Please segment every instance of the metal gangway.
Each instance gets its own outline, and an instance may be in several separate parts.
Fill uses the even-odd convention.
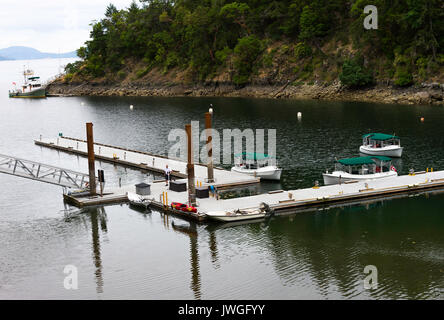
[[[83,173],[41,163],[0,154],[0,173],[3,173],[47,183],[58,185],[69,188],[83,189],[88,188],[89,176]]]

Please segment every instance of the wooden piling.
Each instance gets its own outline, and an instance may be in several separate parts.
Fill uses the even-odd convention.
[[[95,197],[96,193],[96,189],[95,168],[94,145],[93,136],[93,124],[91,123],[86,123],[87,144],[88,156],[89,179],[89,183],[90,195]]]
[[[205,113],[205,127],[207,136],[207,140],[206,144],[207,148],[207,158],[208,156],[207,165],[207,182],[209,183],[213,183],[214,181],[213,157],[212,144],[212,109],[210,109],[210,111]]]
[[[189,203],[192,207],[196,205],[195,184],[195,179],[194,168],[192,148],[192,137],[191,124],[187,124],[186,123],[185,128],[187,135],[187,151],[188,155],[187,160],[187,167],[188,189],[188,195]]]

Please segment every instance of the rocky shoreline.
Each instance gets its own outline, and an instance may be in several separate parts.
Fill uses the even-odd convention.
[[[406,88],[400,88],[385,84],[379,84],[370,88],[355,90],[345,88],[337,81],[329,85],[315,83],[311,84],[294,85],[289,82],[284,84],[266,85],[254,84],[239,88],[232,84],[215,82],[203,84],[188,85],[173,83],[154,84],[150,83],[104,83],[98,82],[66,83],[60,80],[56,80],[47,86],[48,95],[59,96],[168,96],[193,96],[244,97],[267,98],[306,99],[373,102],[396,104],[405,104],[444,105],[444,84],[434,83],[426,83]]]

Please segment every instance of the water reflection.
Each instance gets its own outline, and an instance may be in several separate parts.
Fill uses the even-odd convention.
[[[99,222],[100,224],[100,228],[103,233],[107,233],[106,217],[106,213],[104,207],[100,207],[90,211],[89,214],[91,222],[92,240],[93,255],[93,259],[95,267],[96,289],[97,293],[103,293],[103,287],[102,264],[100,248],[100,243]]]
[[[420,209],[426,198],[422,196],[414,201],[405,198],[392,201],[380,201],[357,206],[350,206],[297,215],[292,219],[281,217],[272,220],[269,228],[261,229],[269,241],[268,251],[272,259],[276,271],[287,284],[294,284],[299,281],[305,281],[308,273],[311,280],[315,282],[320,294],[327,297],[336,290],[342,297],[351,298],[361,295],[382,298],[442,298],[444,281],[444,260],[443,235],[433,226],[444,225],[442,218],[435,213],[427,216]],[[365,265],[375,265],[379,270],[379,288],[375,291],[365,291],[363,287],[364,271]],[[259,225],[257,224],[245,229],[256,233]],[[408,214],[407,208],[413,209],[414,214]]]
[[[91,242],[92,254],[91,252],[92,259],[95,269],[94,274],[96,285],[96,293],[103,293],[104,280],[103,279],[103,267],[101,255],[101,241],[100,234],[106,234],[108,230],[107,223],[107,215],[104,207],[100,207],[76,210],[65,206],[65,222],[81,222],[87,230],[89,221],[91,228]]]
[[[211,254],[212,263],[216,265],[218,268],[218,257],[217,242],[215,233],[211,231],[209,231],[209,247]]]
[[[191,282],[191,288],[194,294],[194,299],[201,299],[201,288],[199,268],[199,263],[198,240],[198,235],[196,223],[192,222],[189,222],[189,225],[176,225],[172,220],[171,225],[174,230],[188,236],[190,241],[190,260]],[[168,215],[165,215],[168,220]]]

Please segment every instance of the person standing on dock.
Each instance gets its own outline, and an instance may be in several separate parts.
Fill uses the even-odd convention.
[[[171,170],[168,166],[167,164],[165,170],[164,168],[165,176],[166,184],[164,185],[168,186],[168,183],[170,179],[171,174]]]

